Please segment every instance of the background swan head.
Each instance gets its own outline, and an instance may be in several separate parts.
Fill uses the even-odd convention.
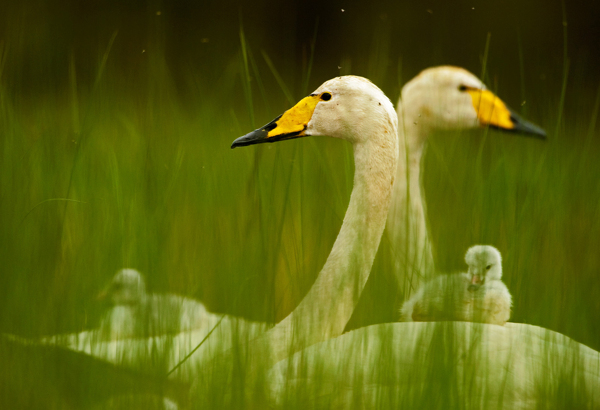
[[[146,297],[146,287],[144,279],[140,272],[134,269],[122,269],[118,271],[109,284],[98,296],[99,300],[109,299],[113,305],[117,306],[122,305],[135,305],[141,303]]]
[[[403,87],[401,98],[398,105],[402,107],[404,118],[404,128],[408,133],[413,127],[422,132],[414,133],[423,135],[436,130],[452,130],[476,128],[484,126],[488,126],[510,132],[516,132],[540,138],[545,138],[546,134],[540,127],[524,120],[511,110],[496,96],[474,75],[465,69],[449,66],[441,66],[427,69],[422,72]]]
[[[356,76],[342,76],[327,81],[311,94],[303,99],[290,109],[266,125],[235,140],[232,144],[232,148],[249,145],[310,136],[326,136],[348,140],[353,143],[361,143],[369,138],[380,123],[386,129],[397,125],[397,117],[392,103],[379,88],[365,78]]]
[[[471,278],[471,283],[470,290],[474,290],[485,283],[490,280],[500,280],[502,276],[502,259],[500,253],[495,247],[487,245],[477,245],[468,249],[468,250],[465,256],[465,261],[469,267],[468,272]],[[471,288],[472,285],[474,289]]]

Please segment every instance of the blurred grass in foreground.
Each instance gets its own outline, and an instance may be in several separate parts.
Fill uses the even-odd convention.
[[[328,255],[344,215],[352,185],[351,146],[324,138],[306,139],[230,151],[231,141],[288,109],[291,91],[283,90],[252,48],[234,55],[218,80],[187,77],[188,100],[180,100],[160,47],[150,52],[138,73],[124,73],[111,63],[109,47],[98,55],[97,74],[90,83],[80,81],[75,62],[69,65],[69,88],[56,93],[26,98],[11,91],[11,79],[0,76],[0,253],[0,331],[29,337],[82,330],[96,325],[102,308],[93,298],[119,267],[134,267],[147,274],[150,290],[184,294],[204,301],[211,310],[272,322],[285,316],[305,294]],[[528,117],[550,131],[547,143],[486,130],[432,137],[426,158],[424,178],[429,217],[438,266],[445,271],[464,269],[462,258],[468,246],[477,243],[494,244],[504,255],[504,279],[514,297],[513,321],[542,326],[565,334],[595,349],[600,349],[599,310],[600,184],[597,162],[600,151],[597,128],[598,102],[587,92],[569,91],[562,123],[557,125],[560,83],[554,88],[529,90]],[[364,295],[349,328],[394,320],[399,303],[394,292],[388,245],[384,239]],[[382,89],[397,89],[397,84],[387,84],[389,72],[369,66]],[[373,52],[377,61],[385,61],[386,42]],[[327,79],[303,79],[310,90]],[[4,48],[1,64],[10,64],[10,47]],[[381,406],[391,405],[388,397]]]

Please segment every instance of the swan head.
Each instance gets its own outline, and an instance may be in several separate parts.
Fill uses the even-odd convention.
[[[237,139],[232,144],[232,148],[249,145],[271,142],[310,136],[326,136],[348,140],[353,143],[359,143],[367,140],[378,126],[382,126],[386,129],[396,132],[397,122],[397,116],[391,102],[379,88],[365,78],[356,76],[342,76],[330,80],[324,83],[312,93],[300,101],[293,107],[264,126]]]
[[[486,87],[477,77],[465,69],[449,66],[442,66],[426,69],[404,86],[399,104],[402,108],[405,121],[404,128],[419,127],[429,131],[440,130],[455,130],[475,128],[488,126],[505,131],[518,133],[544,139],[546,135],[545,131],[539,127],[523,119],[505,105],[503,101],[490,91]]]
[[[98,295],[99,300],[109,299],[113,305],[117,306],[122,305],[134,305],[138,304],[144,300],[146,296],[146,288],[144,279],[140,272],[134,269],[120,269],[103,292]]]
[[[465,261],[469,268],[468,273],[471,279],[471,284],[468,289],[472,291],[477,289],[487,281],[492,280],[500,280],[502,276],[502,259],[500,253],[495,247],[487,245],[477,245],[468,249],[468,250],[465,256]]]

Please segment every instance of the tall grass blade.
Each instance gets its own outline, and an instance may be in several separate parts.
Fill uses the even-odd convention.
[[[556,124],[555,132],[555,136],[558,137],[562,125],[562,121],[564,108],[570,62],[568,57],[567,26],[567,20],[565,4],[564,1],[561,1],[562,9],[563,43],[563,69],[562,84],[557,117]]]
[[[319,19],[318,15],[315,22],[315,26],[312,38],[310,44],[310,52],[308,62],[306,65],[305,69],[302,74],[302,82],[301,95],[307,95],[309,91],[308,88],[310,80],[312,70],[314,62],[315,50],[317,36],[319,24]]]
[[[290,107],[294,105],[296,102],[291,93],[285,82],[275,67],[273,63],[265,50],[261,50],[261,53],[264,59],[276,80],[280,88],[284,94],[288,103],[289,103]]]
[[[241,46],[242,66],[242,84],[247,107],[252,127],[256,127],[256,123],[255,118],[253,100],[252,95],[252,91],[251,78],[249,66],[249,52],[243,27],[241,24],[239,33]]]

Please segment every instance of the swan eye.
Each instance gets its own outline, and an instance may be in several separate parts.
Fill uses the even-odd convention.
[[[460,85],[458,88],[458,90],[462,92],[466,91],[468,87],[464,85]]]
[[[320,99],[321,97],[321,100],[325,101],[329,101],[332,97],[332,95],[330,93],[326,92],[322,94],[321,93]]]
[[[490,270],[492,265],[487,265],[486,268],[486,270]]]

